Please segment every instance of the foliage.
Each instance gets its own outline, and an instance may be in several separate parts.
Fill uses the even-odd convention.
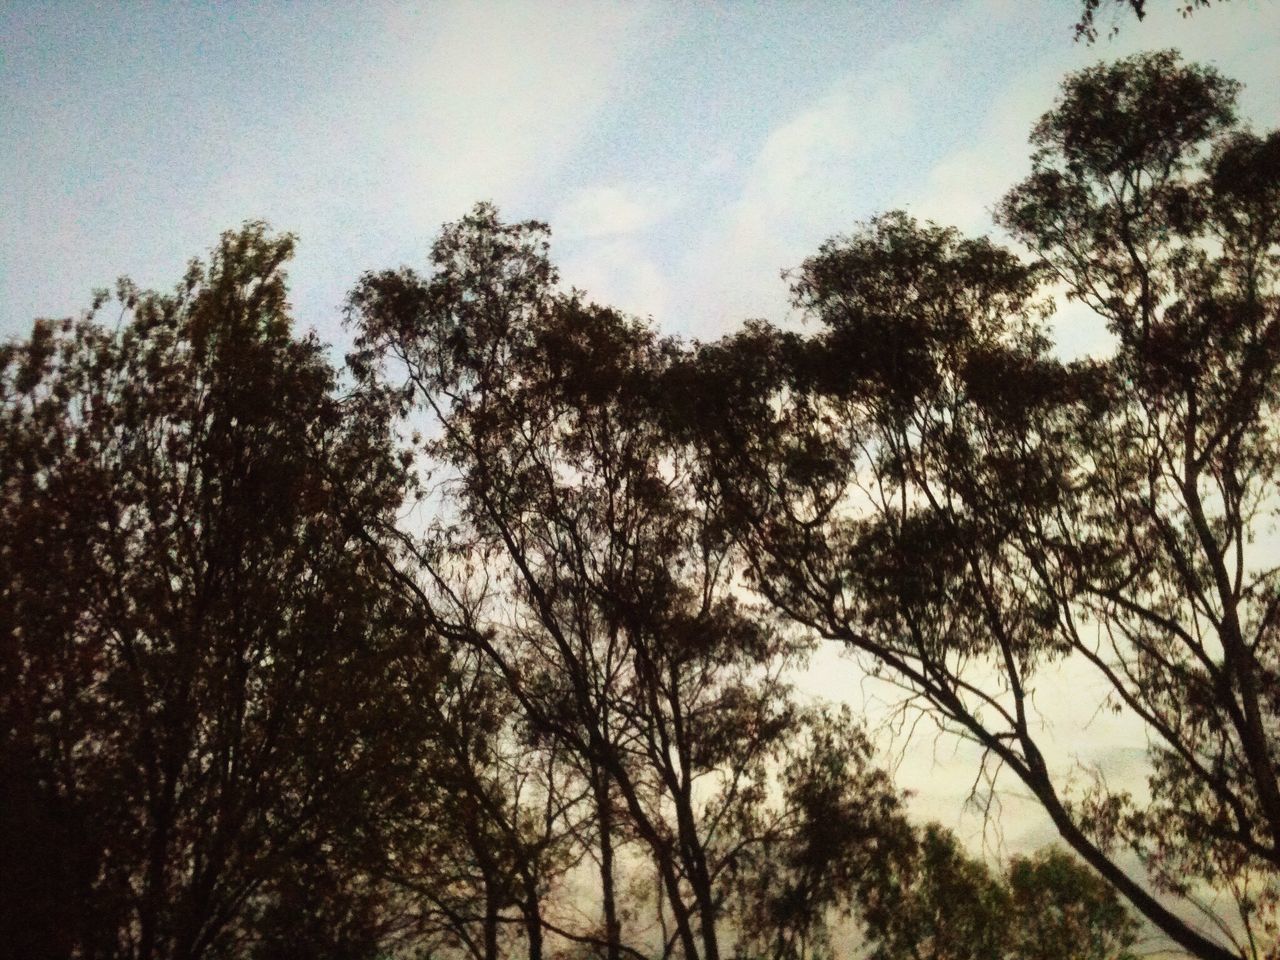
[[[1137,926],[1122,907],[1114,890],[1084,865],[1059,849],[1048,848],[1028,857],[1014,856],[1003,876],[965,854],[954,836],[932,823],[919,832],[913,853],[901,878],[881,887],[879,908],[867,914],[872,960],[892,960],[905,957],[943,960],[1135,960],[1130,948],[1136,942]]]
[[[4,346],[0,368],[0,630],[7,638],[0,661],[0,714],[3,718],[5,941],[40,955],[149,958],[235,955],[257,936],[256,919],[282,900],[312,916],[311,941],[327,937],[320,903],[348,897],[380,806],[391,801],[408,756],[382,731],[414,715],[410,693],[395,686],[395,670],[410,632],[410,613],[384,587],[377,555],[356,537],[351,514],[390,515],[399,502],[398,468],[390,456],[386,420],[375,407],[341,402],[320,343],[291,334],[282,268],[294,242],[254,225],[224,236],[207,267],[195,262],[174,294],[143,293],[124,280],[116,291],[122,317],[111,327],[92,319],[37,323],[29,340]],[[345,906],[341,939],[369,939]]]
[[[1002,200],[998,219],[1034,256],[891,212],[825,244],[790,277],[795,304],[817,327],[803,335],[756,322],[716,343],[687,346],[558,284],[543,223],[504,223],[487,203],[440,233],[428,269],[366,273],[348,302],[357,337],[344,384],[315,340],[292,332],[283,269],[293,243],[256,224],[230,235],[167,296],[119,284],[120,320],[38,321],[29,339],[0,347],[0,846],[0,936],[24,957],[472,956],[815,960],[838,955],[843,933],[861,929],[871,957],[1130,959],[1137,929],[1126,904],[1188,953],[1209,959],[1275,957],[1280,886],[1280,575],[1270,557],[1280,496],[1280,134],[1255,135],[1237,121],[1234,82],[1165,51],[1078,72],[1033,131],[1032,173]],[[788,683],[819,637],[841,642],[917,710],[983,748],[981,779],[1012,772],[1048,814],[1067,846],[988,867],[937,826],[917,829],[854,718],[800,702]],[[1111,790],[1099,769],[1086,789],[1049,747],[1035,697],[1068,671],[1100,681],[1102,707],[1128,715],[1148,738],[1146,789]],[[1049,321],[1061,290],[1107,322],[1110,350],[1071,362],[1056,354]],[[574,895],[586,882],[600,897],[587,910]]]
[[[1096,41],[1098,34],[1097,20],[1099,12],[1106,7],[1123,12],[1127,9],[1140,21],[1144,19],[1147,11],[1147,0],[1083,0],[1080,19],[1074,27],[1076,40],[1084,39],[1090,43]],[[1206,8],[1211,5],[1211,0],[1178,0],[1178,11],[1183,18],[1190,17],[1197,9]],[[1117,13],[1110,32],[1113,37],[1119,30]]]
[[[807,337],[757,325],[702,349],[668,376],[668,429],[695,446],[744,546],[758,590],[785,616],[868,655],[868,665],[1029,787],[1072,849],[1180,946],[1201,957],[1262,954],[1273,935],[1277,869],[1277,610],[1280,586],[1263,546],[1277,508],[1276,403],[1280,381],[1280,318],[1277,314],[1277,139],[1244,132],[1235,121],[1232,81],[1159,52],[1084,71],[1067,79],[1061,100],[1034,129],[1033,174],[1004,199],[1000,218],[1042,258],[1030,265],[995,244],[892,213],[827,244],[792,277],[795,301],[822,329]],[[1035,710],[1035,688],[1067,664],[1094,670],[1110,691],[1106,704],[1143,722],[1151,739],[1150,802],[1103,789],[1070,797],[1045,749]],[[1114,355],[1066,363],[1054,355],[1045,319],[1052,282],[1105,318],[1115,339]],[[1166,904],[1208,909],[1217,934],[1202,935]],[[1200,895],[1213,888],[1234,894],[1237,918],[1217,912]],[[1127,866],[1125,847],[1165,899],[1154,895]]]
[[[764,842],[743,848],[734,867],[735,881],[731,903],[736,932],[735,957],[798,960],[838,956],[832,934],[865,918],[887,918],[900,908],[889,892],[914,856],[914,836],[898,796],[885,772],[872,765],[872,745],[846,710],[840,713],[816,713],[792,734],[780,780],[782,816],[753,822],[741,833],[765,837]]]
[[[1280,385],[1280,320],[1277,291],[1280,237],[1280,134],[1260,137],[1238,128],[1232,107],[1236,86],[1208,69],[1182,65],[1170,52],[1083,72],[1068,83],[1062,103],[1036,128],[1032,176],[1006,197],[1001,217],[1020,237],[1039,251],[1070,292],[1104,318],[1116,339],[1105,405],[1077,428],[1078,444],[1090,452],[1089,479],[1075,494],[1076,522],[1048,525],[1044,573],[1110,632],[1110,655],[1095,656],[1120,699],[1156,731],[1149,807],[1117,803],[1116,835],[1142,855],[1158,885],[1186,894],[1195,878],[1232,888],[1247,932],[1273,935],[1280,853],[1280,786],[1277,782],[1280,667],[1276,614],[1280,582],[1264,541],[1280,504],[1276,422]],[[1074,646],[1083,646],[1079,629],[1067,623]]]
[[[404,573],[422,583],[422,599],[451,633],[484,655],[518,702],[535,745],[563,750],[576,766],[594,827],[582,836],[601,868],[603,947],[617,957],[624,931],[615,898],[615,860],[622,846],[639,847],[657,875],[656,905],[662,951],[715,959],[722,949],[721,913],[736,870],[779,838],[780,822],[799,813],[771,809],[764,787],[800,717],[780,676],[806,651],[807,642],[736,596],[734,546],[686,457],[660,430],[656,389],[676,350],[646,327],[571,294],[556,293],[542,224],[504,224],[483,204],[464,220],[446,228],[434,249],[431,277],[407,271],[367,275],[351,298],[360,333],[352,365],[371,387],[402,397],[406,416],[427,416],[421,450],[453,523],[408,546],[414,558]],[[859,750],[841,760],[855,783],[867,756]],[[525,922],[537,922],[535,903],[523,906]]]

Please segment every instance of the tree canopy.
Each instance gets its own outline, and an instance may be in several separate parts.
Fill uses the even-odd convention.
[[[347,300],[354,346],[343,367],[293,326],[284,271],[294,240],[254,222],[228,235],[167,294],[122,282],[77,320],[37,321],[29,338],[0,346],[0,936],[20,956],[100,958],[403,957],[805,960],[829,958],[1132,960],[1147,931],[1204,960],[1263,960],[1280,950],[1280,569],[1274,560],[1280,488],[1280,134],[1254,134],[1237,117],[1235,82],[1160,51],[1079,71],[1032,131],[1031,172],[996,208],[1008,244],[889,211],[824,244],[788,277],[805,330],[754,321],[713,343],[682,342],[560,284],[542,222],[507,223],[485,202],[441,230],[424,267],[365,272]],[[861,717],[796,691],[794,676],[820,642],[837,643],[911,713],[979,746],[990,791],[1014,778],[1046,814],[1063,845],[982,859],[937,824],[917,825]],[[1072,724],[1107,708],[1139,730],[1145,781],[1117,785],[1103,764],[1082,768],[1053,743],[1037,695],[1083,676]],[[1053,311],[1064,296],[1103,319],[1110,341],[1087,358],[1064,358],[1054,343]]]
[[[315,936],[378,938],[376,924],[358,923],[367,891],[357,881],[364,829],[396,795],[398,773],[413,755],[380,733],[391,724],[414,724],[420,690],[402,690],[392,681],[403,645],[422,641],[407,608],[384,586],[376,554],[355,535],[350,512],[389,516],[400,502],[399,471],[380,410],[341,399],[319,342],[291,335],[283,270],[294,241],[252,225],[222,238],[207,267],[195,261],[173,294],[146,293],[123,281],[114,299],[100,294],[94,309],[118,306],[122,316],[110,327],[93,319],[37,323],[29,341],[6,346],[0,356],[0,622],[7,640],[0,663],[0,704],[4,737],[4,940],[24,956],[182,957],[242,955],[248,929],[279,902],[308,904]]]
[[[1183,948],[1202,957],[1226,957],[1273,937],[1279,847],[1272,813],[1277,789],[1277,576],[1269,541],[1277,509],[1276,411],[1280,334],[1276,289],[1276,139],[1241,130],[1234,113],[1235,85],[1215,72],[1157,52],[1069,76],[1059,102],[1033,130],[1033,173],[1000,204],[1000,220],[1034,252],[1030,261],[992,242],[892,213],[826,245],[792,276],[795,301],[821,328],[807,337],[759,325],[699,350],[677,378],[698,417],[674,422],[701,449],[708,472],[735,516],[758,588],[786,616],[867,655],[869,668],[898,684],[1030,789],[1068,844]],[[1098,788],[1070,796],[1046,751],[1034,709],[1036,688],[1069,664],[1086,665],[1106,687],[1105,705],[1140,720],[1150,741],[1148,797]],[[1053,282],[1105,319],[1114,339],[1112,355],[1067,363],[1054,354],[1046,321]],[[1201,898],[1223,888],[1234,896],[1235,918],[1214,913]],[[1207,908],[1219,929],[1206,935],[1184,918],[1197,907]],[[1143,864],[1140,876],[1123,865],[1128,854]]]

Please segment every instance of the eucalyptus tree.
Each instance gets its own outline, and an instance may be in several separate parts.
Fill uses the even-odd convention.
[[[907,957],[938,960],[1136,960],[1139,926],[1124,908],[1115,890],[1075,857],[1059,849],[1047,848],[1028,856],[1013,856],[1002,873],[966,853],[954,835],[932,823],[915,832],[907,855],[900,858],[896,875],[876,889],[866,911],[867,938],[871,960],[894,960]]]
[[[424,764],[404,802],[389,813],[388,844],[382,875],[410,918],[404,939],[418,949],[449,951],[479,960],[494,960],[524,952],[533,960],[543,955],[548,901],[554,902],[562,882],[583,856],[573,831],[581,810],[581,788],[557,750],[531,749],[514,700],[493,667],[464,646],[453,651],[431,698],[419,707],[425,714]]]
[[[758,591],[791,620],[863,653],[869,666],[951,730],[978,743],[988,761],[1020,778],[1074,851],[1176,944],[1200,957],[1262,956],[1274,938],[1280,859],[1276,771],[1280,756],[1280,587],[1273,542],[1280,476],[1275,406],[1280,392],[1280,319],[1276,286],[1280,232],[1280,136],[1250,134],[1234,116],[1235,83],[1160,52],[1086,70],[1065,80],[1061,99],[1034,129],[1033,172],[1000,205],[1000,219],[1036,253],[1030,262],[993,243],[892,213],[825,245],[792,276],[796,304],[821,327],[806,337],[757,324],[701,350],[667,375],[668,427],[695,447],[744,548]],[[1035,692],[1069,666],[1103,682],[1107,705],[1145,727],[1151,771],[1145,796],[1105,789],[1070,792],[1035,711]],[[1047,323],[1054,284],[1104,318],[1112,337],[1111,354],[1068,363],[1055,354]],[[1233,903],[1226,912],[1205,899],[1221,893]]]
[[[599,862],[602,916],[598,933],[559,927],[559,935],[599,944],[607,956],[655,952],[714,960],[724,952],[725,903],[748,847],[765,839],[740,829],[769,804],[766,783],[798,718],[782,673],[806,654],[808,642],[739,599],[736,559],[711,489],[694,487],[698,477],[685,451],[661,430],[662,374],[679,350],[645,326],[557,288],[543,224],[503,224],[490,206],[480,205],[466,219],[445,228],[433,251],[430,276],[407,270],[366,275],[350,301],[359,336],[351,364],[361,382],[402,398],[406,425],[420,429],[419,453],[443,521],[427,537],[401,536],[412,562],[399,567],[442,626],[484,654],[518,703],[531,736],[573,758],[591,807],[591,855]],[[619,903],[619,846],[648,861],[658,877],[654,929],[625,923]]]
[[[903,906],[892,892],[901,888],[917,857],[917,843],[900,795],[885,772],[873,765],[874,746],[846,708],[838,712],[827,710],[811,714],[790,733],[774,788],[781,797],[777,807],[745,810],[737,835],[759,841],[743,844],[734,866],[730,902],[735,932],[734,956],[746,960],[817,960],[844,955],[840,942],[878,934],[882,925]]]

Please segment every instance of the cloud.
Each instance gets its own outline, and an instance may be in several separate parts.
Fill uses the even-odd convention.
[[[1007,81],[989,61],[1004,49],[998,38],[1008,19],[1025,16],[1020,6],[997,0],[976,0],[957,6],[925,33],[882,47],[858,67],[833,81],[823,94],[775,126],[752,157],[737,166],[736,194],[710,222],[684,264],[690,310],[685,324],[701,335],[716,335],[747,317],[788,318],[788,289],[778,274],[798,265],[824,241],[888,209],[900,207],[941,222],[957,216],[972,224],[985,220],[986,193],[1000,175],[982,151],[992,145],[966,141],[972,151],[937,169],[932,185],[925,178],[940,149],[965,134],[974,116],[986,116],[982,93],[972,97],[972,88],[1004,87]],[[1023,142],[1026,130],[1019,125],[1017,140]]]
[[[798,266],[825,238],[878,211],[880,198],[892,189],[903,168],[901,154],[918,121],[911,85],[903,82],[900,71],[872,67],[840,79],[825,94],[775,127],[762,142],[756,154],[723,179],[737,185],[731,200],[714,215],[684,261],[683,285],[689,287],[689,325],[696,334],[714,335],[750,316],[777,318],[787,312],[787,288],[779,276],[781,270]],[[926,59],[913,44],[903,55]]]
[[[481,4],[460,4],[388,13],[388,36],[429,37],[426,43],[400,41],[380,80],[389,102],[396,104],[382,147],[416,207],[434,212],[441,206],[458,209],[479,198],[507,199],[532,189],[566,162],[616,88],[644,13],[637,7],[603,7],[574,4],[507,3],[497,7]]]
[[[672,299],[669,281],[663,270],[646,253],[641,243],[632,238],[618,238],[593,244],[590,248],[562,259],[560,273],[565,284],[586,291],[589,299],[640,317],[662,318],[667,315]]]
[[[579,188],[554,212],[552,227],[571,249],[562,271],[567,281],[586,287],[593,297],[643,315],[652,315],[677,332],[703,337],[715,336],[749,316],[776,317],[787,310],[787,285],[779,278],[781,268],[795,266],[828,234],[849,227],[850,194],[863,198],[867,215],[880,184],[878,153],[895,150],[913,126],[913,110],[908,92],[893,78],[873,71],[842,78],[813,103],[800,109],[765,134],[756,152],[744,160],[717,151],[679,185],[599,184]],[[671,254],[669,232],[681,235],[681,253]],[[678,290],[678,315],[665,312]],[[706,206],[705,195],[718,198],[718,204]]]
[[[909,135],[915,120],[911,93],[900,83],[875,74],[850,77],[812,107],[801,112],[771,133],[749,170],[732,219],[736,230],[750,235],[769,234],[778,223],[789,233],[797,224],[831,220],[834,210],[848,206],[850,197],[869,194],[872,181],[880,178],[872,161],[878,154],[889,153]]]
[[[13,170],[14,211],[1,232],[0,335],[24,328],[32,313],[62,313],[83,303],[85,291],[126,271],[145,284],[167,285],[189,257],[246,218],[266,218],[304,239],[293,275],[298,314],[334,340],[344,291],[364,267],[419,261],[441,222],[459,217],[478,199],[495,199],[509,217],[546,214],[535,206],[540,185],[574,167],[652,26],[644,6],[514,2],[367,6],[316,12],[263,8],[229,14],[197,7],[164,13],[131,7],[124,19],[77,7],[29,17],[13,82],[0,83],[0,95],[19,125],[0,149],[5,168]]]
[[[591,299],[639,316],[663,318],[670,302],[670,279],[651,253],[662,224],[680,205],[680,198],[669,190],[650,185],[625,184],[599,184],[577,189],[559,206],[551,218],[564,283],[586,291]]]
[[[552,221],[558,233],[573,238],[595,238],[637,233],[653,226],[671,211],[675,204],[674,198],[652,187],[642,188],[598,185],[577,190],[557,211]]]
[[[1022,123],[1022,112],[1011,109],[984,127],[981,143],[962,147],[939,160],[928,171],[918,198],[908,206],[920,219],[931,220],[943,226],[952,226],[972,235],[992,233],[995,228],[991,213],[1002,194],[1025,173],[1027,163],[1026,150],[992,151],[991,144],[1015,144],[1023,141],[1031,123]]]

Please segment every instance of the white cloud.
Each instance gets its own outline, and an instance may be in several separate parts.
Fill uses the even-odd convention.
[[[590,299],[637,316],[661,318],[667,314],[671,300],[669,281],[662,270],[645,253],[640,243],[634,238],[618,237],[599,241],[562,261],[560,272],[564,283],[586,291]]]
[[[673,209],[675,199],[653,188],[634,188],[598,185],[581,189],[559,208],[552,220],[557,233],[574,238],[595,238],[636,233],[654,225]]]
[[[927,174],[924,188],[909,208],[919,217],[946,226],[953,226],[970,235],[988,234],[995,230],[991,213],[1002,194],[1012,186],[1026,170],[1026,150],[992,151],[992,144],[1018,144],[1024,137],[1031,123],[1018,123],[1001,117],[986,127],[980,143],[960,148],[934,164]]]
[[[844,78],[815,103],[793,115],[770,133],[755,156],[740,166],[736,198],[716,215],[684,261],[684,285],[690,294],[687,322],[697,335],[712,336],[751,316],[777,319],[787,311],[787,288],[778,275],[783,269],[795,267],[828,236],[875,212],[877,199],[896,175],[895,155],[911,135],[916,116],[911,91],[898,76],[882,70],[868,70]]]
[[[378,144],[397,196],[432,222],[443,208],[452,216],[477,199],[509,200],[526,194],[565,165],[615,90],[643,18],[640,8],[527,3],[461,4],[388,14],[388,36],[428,39],[396,42],[378,77],[380,103],[374,107],[378,128]]]
[[[738,221],[782,221],[788,224],[830,219],[832,208],[845,205],[851,193],[861,192],[873,175],[871,157],[902,142],[909,135],[914,121],[910,92],[898,80],[873,74],[851,77],[813,106],[772,132],[749,171],[737,213]]]
[[[577,189],[555,212],[551,220],[555,236],[563,241],[568,254],[558,254],[563,282],[586,291],[591,299],[639,316],[662,318],[670,303],[669,278],[648,252],[662,223],[680,206],[680,198],[669,190],[649,185],[624,184],[616,185],[599,184]]]

